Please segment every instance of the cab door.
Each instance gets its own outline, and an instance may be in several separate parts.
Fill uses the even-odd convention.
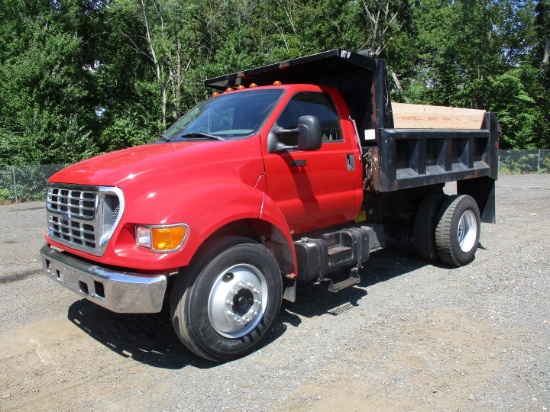
[[[285,216],[293,234],[297,234],[328,227],[353,221],[359,212],[362,199],[362,173],[361,158],[355,142],[355,132],[348,115],[342,121],[331,94],[317,87],[315,91],[307,91],[295,92],[287,103],[275,122],[271,125],[270,134],[280,127],[291,131],[297,127],[299,117],[306,115],[313,115],[320,121],[323,133],[323,142],[321,148],[315,151],[306,151],[291,149],[270,154],[264,146],[264,159],[266,171],[267,193],[278,205]],[[277,134],[279,140],[289,147],[297,144],[297,134]]]

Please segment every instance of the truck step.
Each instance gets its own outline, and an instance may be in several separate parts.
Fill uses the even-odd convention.
[[[329,247],[328,252],[329,262],[333,263],[336,262],[352,258],[353,254],[353,248],[338,244]]]
[[[351,270],[349,278],[345,280],[335,283],[331,279],[328,289],[329,292],[336,293],[344,289],[360,283],[361,279],[360,277],[358,268],[354,266]]]

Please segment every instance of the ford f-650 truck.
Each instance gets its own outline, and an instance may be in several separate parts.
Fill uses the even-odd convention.
[[[200,357],[222,362],[248,354],[262,344],[277,318],[283,298],[295,302],[298,288],[325,281],[331,293],[357,284],[370,253],[385,247],[386,236],[409,236],[414,242],[419,255],[428,261],[460,266],[472,262],[479,242],[480,223],[495,221],[495,181],[497,177],[498,124],[494,114],[476,110],[397,104],[390,101],[384,60],[339,49],[206,80],[205,85],[216,89],[212,97],[198,104],[164,133],[158,142],[101,155],[70,166],[50,177],[47,187],[47,233],[41,256],[45,274],[82,297],[117,313],[156,313],[168,302],[175,332],[185,346]],[[457,195],[443,195],[444,183],[456,182]]]

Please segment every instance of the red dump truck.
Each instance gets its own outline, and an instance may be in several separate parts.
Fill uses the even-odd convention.
[[[422,259],[458,266],[472,262],[479,242],[480,223],[495,221],[495,181],[497,177],[498,124],[494,114],[476,110],[391,103],[384,60],[339,49],[207,80],[204,84],[216,90],[212,97],[198,104],[164,133],[157,142],[102,155],[71,166],[53,175],[47,183],[47,234],[40,254],[45,274],[78,295],[117,313],[156,313],[168,302],[175,332],[184,345],[198,356],[220,362],[246,355],[260,346],[277,319],[283,298],[295,302],[297,288],[306,288],[312,283],[325,282],[332,293],[359,283],[360,273],[371,252],[384,248],[386,236],[411,236]],[[445,196],[442,189],[446,182],[456,182],[457,195]]]

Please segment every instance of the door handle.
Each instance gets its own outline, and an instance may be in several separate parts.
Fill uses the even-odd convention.
[[[348,171],[352,171],[355,170],[355,159],[354,154],[346,154],[346,163],[347,169]]]

